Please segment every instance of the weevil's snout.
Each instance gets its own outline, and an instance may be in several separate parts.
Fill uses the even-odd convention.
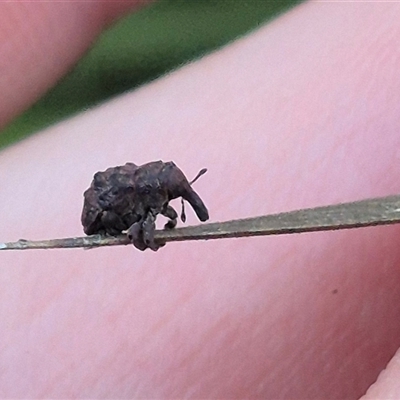
[[[188,201],[191,205],[200,221],[204,222],[208,220],[209,219],[209,215],[207,207],[205,205],[197,193],[193,190],[184,198],[184,199]]]
[[[198,217],[200,221],[204,222],[208,220],[209,218],[209,214],[207,208],[206,208],[203,203],[203,207],[199,207],[197,210],[195,209],[196,214]]]
[[[189,194],[187,198],[185,198],[191,205],[193,208],[196,214],[201,222],[207,221],[209,218],[209,214],[207,209],[205,205],[201,199],[193,189],[192,187]],[[203,175],[207,172],[207,168],[202,168],[193,180],[189,182],[189,185],[191,185],[195,182]],[[183,210],[182,215],[184,215],[184,211]]]

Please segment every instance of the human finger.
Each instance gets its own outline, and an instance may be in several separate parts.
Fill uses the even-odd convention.
[[[95,1],[81,2],[0,2],[0,128],[4,127],[7,123],[34,102],[72,68],[77,61],[88,49],[95,39],[104,28],[117,17],[125,12],[138,6],[145,2],[138,0],[131,0],[123,2],[99,2]]]
[[[6,266],[0,304],[5,305],[1,321],[8,328],[1,357],[7,368],[1,382],[9,397],[45,394],[49,397],[70,396],[83,391],[91,397],[174,397],[353,398],[361,395],[377,376],[399,345],[398,227],[381,227],[351,231],[319,233],[291,236],[170,244],[156,253],[119,248],[73,251],[9,253],[1,256]],[[308,3],[263,29],[202,60],[79,117],[63,123],[2,153],[3,186],[10,189],[0,197],[4,212],[1,235],[11,239],[76,235],[79,226],[80,198],[95,171],[130,160],[139,164],[160,158],[175,161],[189,177],[205,166],[209,175],[195,185],[209,209],[212,220],[230,219],[400,192],[396,166],[397,155],[400,84],[396,68],[398,25],[394,16],[397,5]],[[30,371],[41,369],[41,379],[24,379]],[[380,33],[372,47],[369,39],[371,30]],[[310,18],[318,22],[313,28],[305,29]]]

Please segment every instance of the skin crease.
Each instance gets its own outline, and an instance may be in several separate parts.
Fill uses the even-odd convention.
[[[394,355],[400,344],[399,226],[273,237],[170,244],[156,253],[135,251],[132,247],[89,250],[62,250],[1,253],[0,280],[0,396],[4,398],[186,398],[354,399],[363,395],[389,363],[388,367],[368,393],[369,398],[399,398],[399,354]],[[172,160],[191,178],[204,166],[210,171],[194,185],[215,221],[399,193],[398,168],[400,153],[400,100],[398,3],[305,3],[259,30],[225,48],[144,87],[58,125],[2,152],[0,170],[3,181],[0,199],[3,209],[0,237],[7,240],[48,238],[79,235],[82,195],[95,171],[130,161],[140,164],[151,160]],[[197,223],[195,216],[188,210],[188,223]]]

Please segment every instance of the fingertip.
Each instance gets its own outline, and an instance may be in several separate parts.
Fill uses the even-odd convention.
[[[90,46],[102,29],[120,15],[144,3],[138,0],[130,0],[123,2],[0,2],[0,128],[4,127],[10,121],[34,102],[68,72],[71,68]]]

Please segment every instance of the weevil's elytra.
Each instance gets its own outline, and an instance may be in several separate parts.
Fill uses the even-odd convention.
[[[176,227],[178,215],[174,208],[168,204],[171,200],[180,197],[190,203],[200,221],[206,221],[209,217],[208,210],[199,196],[190,185],[207,170],[203,169],[193,181],[189,182],[181,170],[172,162],[155,161],[139,166],[132,163],[127,163],[122,166],[112,167],[102,172],[96,172],[90,187],[84,193],[84,204],[81,219],[85,234],[99,234],[117,235],[126,230],[135,247],[141,250],[149,248],[155,251],[165,244],[154,241],[155,221],[159,213],[170,219],[165,225],[166,230]],[[184,208],[182,210],[181,220],[185,220]]]

